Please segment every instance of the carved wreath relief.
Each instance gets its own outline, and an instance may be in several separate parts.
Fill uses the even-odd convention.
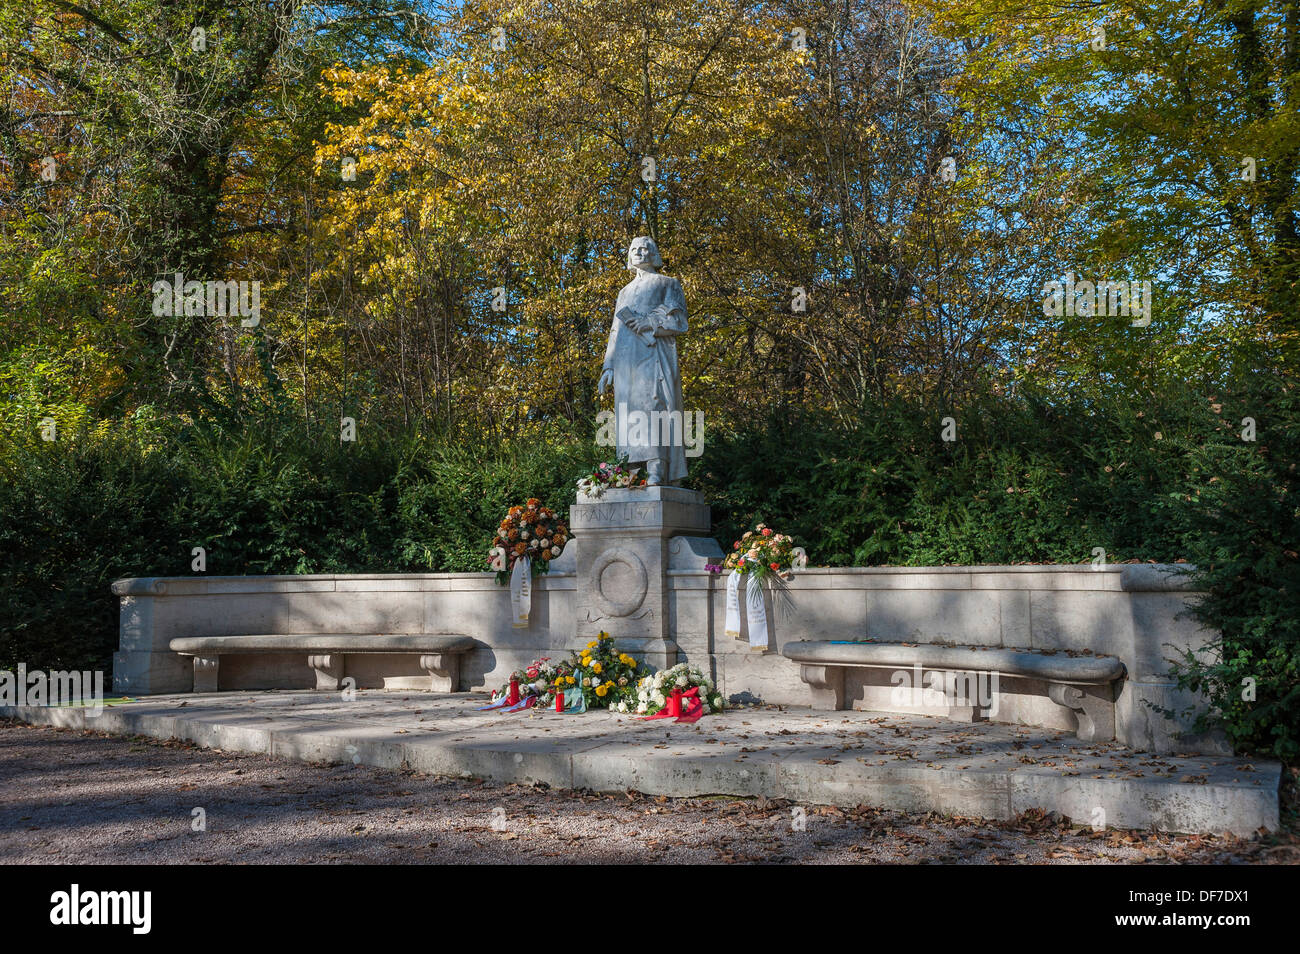
[[[648,591],[648,574],[644,563],[634,551],[620,547],[604,550],[592,564],[589,590],[597,607],[604,615],[612,617],[628,617],[639,609]]]

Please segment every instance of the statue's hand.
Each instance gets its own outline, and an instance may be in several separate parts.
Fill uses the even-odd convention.
[[[672,323],[670,319],[671,310],[666,304],[660,304],[653,309],[647,317],[647,327],[657,335],[665,333],[671,334]]]
[[[598,395],[603,395],[607,387],[613,386],[613,376],[612,369],[605,369],[600,376],[597,387]]]

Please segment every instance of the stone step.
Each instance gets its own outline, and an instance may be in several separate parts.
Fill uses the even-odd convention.
[[[693,725],[642,721],[598,711],[579,715],[478,713],[486,696],[364,691],[350,704],[334,693],[288,692],[160,696],[106,709],[96,718],[87,709],[7,707],[0,714],[35,723],[193,742],[203,747],[264,754],[312,762],[346,762],[495,781],[682,797],[720,795],[782,797],[801,804],[864,805],[909,812],[936,812],[1006,820],[1033,809],[1064,814],[1079,824],[1182,832],[1250,834],[1279,826],[1279,764],[1213,756],[1158,756],[1132,752],[1115,743],[1082,744],[1063,733],[991,724],[973,728],[927,717],[749,707],[706,717]]]

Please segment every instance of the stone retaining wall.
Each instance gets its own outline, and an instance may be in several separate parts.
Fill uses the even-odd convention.
[[[1193,701],[1179,694],[1165,674],[1174,648],[1201,648],[1208,634],[1182,616],[1192,596],[1173,567],[1154,565],[870,568],[810,569],[798,572],[783,596],[767,595],[771,640],[768,654],[751,653],[747,642],[725,638],[725,578],[702,571],[690,547],[680,547],[665,570],[667,626],[677,657],[707,669],[729,697],[803,706],[810,700],[796,665],[779,654],[786,641],[806,639],[885,639],[1116,655],[1125,663],[1128,676],[1116,685],[1117,740],[1136,748],[1164,752],[1224,751],[1219,740],[1174,735],[1185,724],[1166,720],[1147,704],[1182,707]],[[464,662],[462,681],[469,688],[498,686],[513,670],[543,655],[558,659],[577,646],[577,575],[572,554],[566,551],[550,574],[537,580],[529,628],[511,628],[508,591],[496,585],[491,573],[383,574],[125,579],[112,586],[121,603],[120,650],[114,659],[114,690],[134,694],[188,691],[192,684],[190,660],[167,650],[174,637],[258,633],[456,633],[471,636],[481,645]],[[305,688],[315,684],[304,657],[257,656],[222,666],[222,688]],[[1061,709],[1048,703],[1032,680],[1003,680],[999,720],[1060,728]],[[849,691],[856,708],[890,709],[888,673],[864,670]],[[584,619],[620,636],[620,620],[595,618],[587,610]]]

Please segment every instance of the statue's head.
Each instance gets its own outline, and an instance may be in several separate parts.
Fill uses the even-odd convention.
[[[663,262],[655,240],[647,236],[640,236],[633,239],[629,246],[627,256],[627,267],[629,271],[636,271],[640,269],[653,270],[662,267]]]

